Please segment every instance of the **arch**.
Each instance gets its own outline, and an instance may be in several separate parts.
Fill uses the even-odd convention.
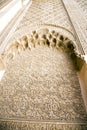
[[[16,53],[20,53],[22,51],[27,49],[27,48],[31,50],[33,46],[34,48],[36,45],[40,45],[42,44],[47,45],[52,48],[55,48],[60,49],[69,53],[71,53],[75,51],[76,50],[76,46],[75,46],[74,42],[67,37],[54,30],[50,30],[47,28],[42,28],[44,29],[34,30],[30,33],[22,36],[11,43],[9,47],[8,45],[4,53],[2,54],[5,56],[10,55],[8,54],[13,55],[11,58],[14,56],[15,56]]]
[[[8,62],[14,58],[16,59],[15,56],[20,54],[20,53],[25,51],[25,54],[28,53],[28,55],[34,52],[33,50],[38,50],[36,49],[37,45],[39,48],[40,46],[45,49],[43,51],[48,48],[52,51],[50,52],[55,52],[53,51],[55,48],[56,52],[60,52],[62,53],[57,53],[55,54],[64,54],[61,57],[63,58],[58,60],[55,59],[61,58],[57,55],[55,58],[55,55],[53,60],[56,61],[57,65],[57,69],[59,66],[59,68],[63,69],[63,67],[65,67],[64,70],[64,76],[62,73],[63,72],[61,69],[60,73],[54,69],[54,71],[52,71],[53,70],[52,66],[53,67],[54,63],[53,64],[50,62],[50,66],[51,64],[53,65],[47,69],[50,71],[50,73],[47,73],[46,71],[47,67],[46,69],[45,63],[43,66],[45,75],[50,74],[54,74],[52,72],[57,72],[53,75],[52,75],[51,80],[53,77],[54,76],[55,81],[56,79],[56,74],[57,76],[57,80],[61,81],[60,80],[60,74],[61,74],[63,79],[59,85],[59,89],[61,89],[62,83],[64,79],[65,81],[70,77],[70,75],[67,76],[66,74],[68,71],[67,69],[66,71],[67,64],[66,57],[68,54],[73,60],[74,61],[75,59],[75,64],[78,65],[77,63],[78,63],[77,60],[81,61],[80,60],[80,56],[76,53],[76,48],[72,40],[71,40],[67,37],[61,34],[54,30],[50,30],[47,28],[42,28],[44,29],[33,30],[31,33],[24,35],[20,37],[14,41],[12,43],[6,50],[3,55],[2,58],[4,62]],[[73,77],[74,75],[75,76],[74,79],[76,78],[76,82],[78,83],[78,80],[76,76],[76,73],[73,73],[73,76],[72,76],[71,76],[71,80],[69,82],[73,81],[71,86],[71,90],[74,86],[73,85],[74,80],[72,80]],[[31,68],[27,67],[32,70],[29,71],[31,76],[31,74],[34,75],[31,71],[34,70],[34,73],[35,72],[37,71],[34,69],[35,65]],[[63,84],[62,90],[65,90],[67,93],[67,87],[68,86]],[[37,69],[38,68],[40,68],[42,64],[41,63],[42,61],[38,62],[40,63],[40,67],[38,67],[39,65],[37,65]],[[70,70],[72,66],[70,62],[69,67],[69,71]],[[78,87],[76,83],[75,85],[76,86],[75,89],[77,89],[77,87],[79,91],[79,86]],[[77,65],[77,68],[75,69],[79,70],[80,69]],[[52,54],[54,54],[54,53],[50,53],[52,58]],[[49,84],[51,83],[47,81],[47,84]],[[33,62],[32,61],[31,59],[29,63]],[[53,89],[55,88],[51,87],[52,90],[55,90]],[[31,64],[27,64],[28,67]],[[36,74],[35,76],[38,77],[38,75],[35,73]],[[23,73],[25,73],[28,71],[26,70],[23,71],[27,71]],[[43,76],[44,74],[41,75],[43,79]],[[4,83],[4,81],[2,84],[3,87]],[[63,62],[59,63],[60,61],[63,61]],[[48,62],[47,63],[46,61],[47,65],[49,65]],[[76,96],[76,93],[73,93],[73,95],[75,94]],[[78,99],[80,104],[81,104],[79,99]],[[50,55],[47,52],[48,56]],[[13,71],[11,70],[10,72],[13,72],[14,70]],[[71,73],[73,72],[71,69]],[[11,81],[11,85],[13,84]],[[44,87],[43,83],[42,86],[43,87]],[[56,87],[57,89],[57,85],[55,85]],[[50,61],[50,58],[49,59],[48,61]],[[55,82],[50,82],[52,83],[54,83]],[[47,47],[45,48],[44,47],[44,46]],[[24,63],[23,60],[22,63]],[[39,71],[41,70],[39,69],[38,69]],[[42,80],[41,84],[43,82]],[[50,87],[50,85],[47,86]],[[45,92],[47,90],[46,88]],[[15,109],[14,106],[13,109]],[[40,55],[42,52],[41,50],[41,52]],[[65,63],[65,66],[63,66],[64,65]],[[17,74],[19,73],[18,71]],[[62,93],[61,94],[63,97]],[[60,99],[60,94],[59,97]],[[68,117],[69,118],[72,116]],[[64,61],[62,60],[64,59]],[[62,65],[60,64],[62,63]],[[32,75],[31,77],[33,77]],[[48,80],[50,81],[50,79]],[[21,100],[20,98],[19,100]],[[66,55],[65,54],[66,52]],[[34,59],[35,61],[35,58]],[[13,63],[14,65],[14,62]],[[51,67],[51,70],[50,69]],[[29,74],[28,75],[29,77]],[[40,77],[40,74],[39,76]],[[46,77],[45,78],[46,80]],[[65,76],[65,79],[64,78]],[[13,86],[14,88],[14,85]],[[34,92],[35,94],[35,91]],[[65,108],[65,105],[64,106]]]
[[[33,30],[31,33],[23,35],[22,36],[18,38],[9,45],[7,46],[5,51],[4,52],[1,56],[1,60],[0,60],[3,65],[3,68],[5,68],[4,65],[5,63],[5,66],[7,61],[8,63],[10,59],[14,58],[15,55],[21,53],[21,51],[25,51],[27,49],[31,50],[33,48],[31,47],[36,47],[38,45],[46,45],[51,48],[55,48],[59,50],[61,50],[67,52],[71,57],[74,63],[75,67],[77,70],[81,70],[82,67],[84,63],[84,61],[80,54],[77,53],[77,49],[75,43],[66,36],[65,36],[57,31],[48,29],[47,26],[51,26],[59,28],[61,28],[67,31],[74,37],[74,35],[68,30],[63,27],[55,25],[50,24],[46,24],[44,25],[47,27],[44,28]],[[41,26],[45,24],[43,24],[38,24],[37,27],[38,25]]]

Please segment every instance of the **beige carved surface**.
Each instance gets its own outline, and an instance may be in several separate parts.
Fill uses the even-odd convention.
[[[78,72],[78,75],[81,87],[82,91],[83,99],[84,97],[84,101],[86,108],[86,112],[87,110],[87,60],[84,61],[86,61],[83,66],[80,72]],[[85,58],[87,57],[86,55]]]
[[[77,35],[79,39],[78,43],[77,43],[81,54],[87,53],[87,20],[83,12],[84,11],[81,11],[79,7],[77,2],[75,1],[77,0],[73,0],[72,2],[69,0],[63,0],[63,2],[68,12],[70,18],[75,29]],[[87,1],[86,2],[87,4]],[[83,3],[84,5],[84,2]]]
[[[57,49],[72,53],[72,51],[76,50],[76,45],[73,41],[72,43],[72,40],[68,39],[68,37],[63,35],[60,33],[54,30],[50,30],[47,28],[40,28],[42,29],[33,30],[32,32],[22,36],[14,41],[6,47],[5,51],[2,56],[3,56],[3,58],[4,62],[8,60],[10,59],[8,58],[12,59],[14,56],[22,51],[26,50],[27,48],[31,50],[33,48],[31,47],[36,47],[38,45],[46,45],[50,47],[51,48],[57,48]]]
[[[0,58],[0,82],[4,74],[5,70],[5,66],[2,60]]]
[[[74,50],[74,46],[72,42],[67,38],[61,35],[54,31],[54,30],[50,32],[46,27],[45,29],[34,31],[26,36],[23,36],[19,38],[6,51],[5,56],[12,53],[14,57],[12,61],[12,58],[7,64],[6,72],[1,82],[0,83],[0,118],[5,120],[5,119],[9,120],[10,119],[34,121],[48,121],[48,122],[52,121],[73,122],[79,122],[83,123],[87,121],[87,117],[82,97],[78,79],[71,59],[68,53],[70,53]],[[21,50],[19,54],[17,53],[19,44],[23,46],[23,50]],[[69,43],[67,44],[66,40],[69,40]],[[59,45],[56,47],[57,43]],[[16,46],[16,50],[15,52],[15,48]],[[61,45],[60,43],[61,40]],[[7,58],[9,57],[4,57]]]
[[[56,1],[50,0],[51,1],[43,0],[32,0],[32,4],[30,8],[28,10],[26,14],[23,18],[18,27],[18,29],[23,27],[22,26],[32,25],[40,23],[47,23],[60,25],[64,27],[68,27],[66,28],[69,29],[71,31],[73,30],[69,20],[67,16],[66,11],[65,11],[63,6],[61,2],[61,0],[54,0]]]
[[[74,45],[77,47],[75,42],[73,29],[69,20],[66,12],[62,4],[61,0],[57,0],[55,1],[51,0],[48,2],[47,0],[43,1],[35,0],[32,4],[28,11],[20,23],[18,27],[9,41],[11,42],[6,48],[5,52],[2,56],[3,60],[7,65],[5,74],[0,83],[0,126],[1,130],[5,129],[14,130],[22,129],[27,130],[37,129],[46,130],[44,129],[51,130],[87,130],[87,116],[84,104],[82,97],[79,83],[78,78],[71,59],[68,53],[70,53],[75,49]],[[58,32],[66,36],[64,37],[69,37],[70,41],[68,45],[65,39],[59,44],[60,39],[59,38],[60,34],[56,37],[57,41],[55,40],[55,36],[56,35],[52,34],[52,38],[45,32],[47,40],[44,35],[40,36],[42,32],[38,32],[40,37],[39,41],[37,33],[32,32],[30,36],[30,31],[34,29],[34,25],[40,23],[45,24],[44,28],[48,24],[59,25],[65,28],[57,29],[55,27],[47,26],[51,32],[53,28]],[[37,26],[36,30],[41,26]],[[49,43],[48,39],[51,38]],[[16,38],[20,36],[21,38]],[[12,43],[12,39],[14,42]],[[58,47],[57,45],[58,42]]]
[[[81,10],[82,9],[83,12],[81,13],[85,13],[84,14],[87,20],[87,1],[85,0],[75,0],[78,4],[78,8],[79,6]]]
[[[18,118],[30,120],[42,120],[47,121],[45,120],[70,121],[85,121],[86,119],[85,111],[81,94],[79,83],[71,61],[67,54],[56,50],[54,50],[44,46],[38,46],[37,48],[33,48],[31,51],[23,52],[12,61],[8,64],[6,73],[5,74],[0,84],[0,95],[2,95],[0,98],[0,118],[11,118],[15,119],[14,118],[18,119]]]
[[[74,124],[70,123],[72,124],[65,123],[61,124],[62,123],[49,122],[51,123],[46,122],[48,123],[44,122],[45,123],[39,122],[41,123],[35,122],[33,122],[29,121],[31,122],[25,121],[26,122],[22,121],[17,122],[19,121],[6,121],[8,122],[4,121],[2,121],[1,120],[0,125],[1,130],[20,130],[18,129],[25,130],[86,130],[87,129],[87,125],[83,124],[79,125],[78,124]]]
[[[62,4],[61,0],[54,0],[56,1],[50,0],[49,2],[46,0],[45,1],[41,0],[34,0],[36,1],[32,1],[32,5],[30,7],[27,11],[25,15],[18,26],[17,27],[15,31],[14,30],[13,35],[11,34],[12,36],[10,40],[8,41],[13,41],[11,40],[15,39],[20,36],[28,32],[30,31],[28,30],[32,30],[33,26],[39,24],[39,23],[44,24],[49,24],[58,25],[63,27],[67,29],[73,33],[74,35],[73,29],[69,20],[66,12]]]

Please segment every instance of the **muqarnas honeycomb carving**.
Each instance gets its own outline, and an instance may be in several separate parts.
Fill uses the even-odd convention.
[[[5,50],[4,57],[6,57],[8,59],[12,59],[15,55],[20,53],[21,51],[25,51],[27,49],[31,50],[32,48],[37,46],[38,45],[46,45],[51,48],[55,48],[59,50],[64,50],[62,51],[70,52],[74,51],[75,47],[74,43],[68,38],[65,36],[59,33],[54,30],[52,30],[50,31],[49,29],[45,28],[46,29],[41,29],[32,31],[30,34],[27,34],[19,38],[10,45],[6,51]]]
[[[54,30],[49,30],[48,28],[44,28],[42,29],[34,30],[30,33],[22,36],[17,39],[10,44],[2,55],[0,60],[1,62],[1,66],[0,69],[1,67],[0,73],[3,69],[1,68],[3,64],[3,66],[4,70],[5,69],[4,64],[6,64],[17,55],[24,51],[29,50],[31,50],[37,46],[43,45],[43,46],[45,45],[51,48],[52,49],[54,48],[60,51],[64,51],[69,54],[74,62],[73,62],[76,67],[74,67],[78,70],[80,70],[82,67],[84,63],[84,61],[81,56],[77,54],[75,45],[72,40],[71,40],[67,37],[61,34]],[[81,61],[81,63],[79,62],[77,61]],[[80,59],[82,60],[77,60]]]

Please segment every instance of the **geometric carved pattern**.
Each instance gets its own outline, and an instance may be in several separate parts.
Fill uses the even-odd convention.
[[[79,82],[71,60],[69,56],[66,51],[62,51],[58,48],[59,49],[56,49],[56,45],[50,46],[48,41],[45,46],[41,43],[37,44],[37,46],[33,46],[30,48],[21,38],[16,40],[17,43],[15,44],[18,50],[19,44],[24,46],[19,48],[19,55],[16,55],[16,53],[13,48],[12,51],[9,50],[6,53],[8,54],[9,51],[12,52],[12,55],[15,55],[13,59],[8,62],[5,75],[0,83],[0,116],[1,120],[4,120],[4,121],[1,121],[0,126],[1,129],[18,129],[23,128],[24,130],[27,129],[44,129],[42,130],[49,129],[62,129],[66,129],[64,130],[73,129],[79,130],[82,129],[86,130],[85,129],[87,126],[83,125],[74,125],[76,126],[68,125],[58,125],[54,123],[53,124],[49,124],[49,122],[64,122],[82,123],[86,124],[87,118],[83,101],[80,88]],[[39,22],[43,23],[47,22],[50,23],[63,24],[60,26],[66,27],[67,24],[68,29],[72,32],[72,28],[65,12],[65,16],[64,14],[64,9],[61,13],[62,5],[60,0],[55,2],[51,0],[50,2],[46,3],[42,1],[38,3],[38,1],[33,2],[32,7],[29,9],[30,11],[22,21],[17,29],[21,28],[22,26],[26,26],[29,24],[35,23],[35,24]],[[21,124],[15,121],[10,121],[9,125],[9,121],[5,122],[6,119],[7,120],[11,120],[22,120],[29,121],[29,123],[23,122]],[[60,16],[57,12],[56,14],[57,10],[60,11],[61,15]],[[51,8],[44,8],[45,6],[49,6]],[[71,45],[74,50],[74,46],[72,43]],[[36,122],[36,121],[40,123],[30,123],[32,122]],[[52,14],[54,19],[52,22]],[[64,45],[64,43],[62,40],[62,45]],[[53,13],[52,9],[53,9],[55,13]],[[65,17],[59,17],[63,15]],[[60,21],[64,20],[64,23]],[[33,37],[37,39],[37,36]],[[43,122],[48,122],[48,123],[43,124],[45,123]],[[53,7],[56,6],[56,9]],[[29,36],[31,35],[27,35],[27,37]],[[31,42],[33,43],[32,39]],[[71,46],[70,49],[72,50]],[[57,9],[60,8],[60,10]],[[38,6],[39,8],[36,7]],[[54,42],[55,44],[55,39]],[[66,48],[68,47],[67,45]]]
[[[78,4],[81,9],[82,7],[82,10],[85,15],[85,16],[87,20],[87,1],[85,0],[75,0]]]
[[[25,49],[30,49],[31,51],[32,47],[36,47],[38,45],[46,45],[52,48],[56,48],[60,50],[68,52],[70,54],[76,51],[76,48],[73,42],[65,36],[59,33],[54,30],[50,30],[46,28],[41,28],[43,29],[40,29],[32,31],[32,33],[27,34],[19,38],[15,41],[9,46],[7,48],[3,54],[3,58],[4,62],[6,62],[10,59],[14,58],[14,56],[22,51],[27,50]]]
[[[29,120],[36,121],[57,121],[57,122],[61,121],[66,122],[64,121],[70,122],[68,121],[75,122],[82,122],[86,121],[87,117],[85,113],[85,111],[84,104],[82,99],[81,92],[78,79],[71,60],[67,52],[71,53],[75,48],[74,47],[73,43],[67,38],[59,34],[53,30],[54,31],[50,31],[47,29],[40,29],[42,30],[37,30],[20,38],[16,40],[14,45],[13,43],[4,55],[9,54],[9,52],[16,56],[14,57],[12,61],[11,59],[7,66],[7,70],[0,84],[0,96],[1,94],[0,101],[1,105],[0,106],[0,117],[3,119],[21,119],[31,121]],[[23,50],[20,51],[19,55],[16,55],[16,52],[20,44],[21,45],[22,45]],[[15,52],[14,46],[15,47],[17,47]],[[70,42],[65,42],[68,40]]]
[[[27,11],[27,12],[18,26],[15,32],[16,34],[16,31],[20,30],[19,34],[20,32],[21,34],[21,29],[24,28],[28,27],[29,26],[35,25],[39,23],[45,24],[44,23],[48,24],[52,24],[59,25],[66,28],[72,32],[73,34],[73,29],[67,15],[65,10],[62,4],[61,0],[54,0],[56,1],[51,0],[48,2],[47,0],[43,1],[45,0],[34,0],[36,1],[32,1],[32,5],[30,7]],[[24,31],[25,31],[24,29],[22,30],[23,32],[24,35]],[[13,37],[15,37],[14,34]],[[17,35],[16,37],[18,37]]]

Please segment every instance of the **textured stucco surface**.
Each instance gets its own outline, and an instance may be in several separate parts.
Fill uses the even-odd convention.
[[[10,118],[14,119],[14,118],[18,119],[18,118],[30,120],[43,120],[41,121],[51,120],[56,121],[54,120],[61,121],[86,121],[85,109],[84,106],[81,94],[81,92],[77,76],[70,58],[66,53],[59,51],[55,49],[48,48],[47,46],[37,46],[36,48],[32,48],[31,51],[27,50],[14,58],[13,61],[10,61],[7,67],[6,73],[5,74],[0,85],[0,95],[2,95],[0,98],[0,117],[3,118]]]
[[[32,30],[32,27],[34,30],[34,26],[36,26],[38,24],[49,24],[58,25],[63,27],[67,29],[73,33],[74,36],[74,34],[73,29],[69,20],[66,12],[62,4],[61,0],[57,0],[59,1],[55,0],[54,1],[52,0],[49,1],[45,0],[46,1],[42,0],[34,0],[36,1],[32,1],[32,5],[30,7],[27,11],[20,23],[17,27],[9,41],[10,42],[14,39],[15,39],[20,36],[26,33],[27,33]],[[68,35],[70,36],[68,37],[72,39],[72,37],[69,33]],[[68,32],[66,30],[66,35]],[[38,26],[37,26],[38,28],[40,27]],[[64,31],[63,29],[62,32]],[[61,30],[60,28],[59,30]]]
[[[78,42],[77,43],[81,54],[85,54],[83,53],[87,54],[87,20],[85,14],[83,10],[84,9],[78,6],[78,3],[82,2],[80,3],[82,4],[83,3],[86,7],[83,8],[86,8],[87,8],[87,4],[86,5],[87,1],[85,2],[86,1],[81,2],[80,0],[77,4],[77,2],[74,0],[72,2],[69,0],[63,0],[64,6],[65,4],[66,9],[68,12],[70,18],[72,22],[72,24],[75,30],[78,40]]]
[[[83,11],[86,18],[87,20],[87,1],[85,0],[74,0],[77,2],[78,6],[79,9],[80,7],[80,11],[82,8],[82,12]]]
[[[32,48],[31,51],[27,50],[15,56],[15,58],[8,63],[6,68],[6,72],[0,84],[0,120],[1,118],[0,124],[2,129],[6,128],[7,129],[19,129],[19,127],[23,129],[48,129],[48,130],[52,129],[54,130],[58,129],[71,130],[69,129],[75,130],[86,129],[87,119],[87,115],[85,109],[84,103],[82,98],[81,91],[78,79],[74,68],[71,60],[67,53],[56,50],[57,49],[48,48],[48,46],[37,46],[36,48]],[[55,27],[47,26],[49,29],[53,29],[62,32],[72,40],[75,41],[73,35],[75,35],[72,25],[62,4],[61,0],[52,0],[48,1],[38,0],[33,1],[31,7],[27,11],[27,12],[18,26],[11,36],[13,36],[9,39],[9,43],[16,39],[20,36],[30,32],[30,31],[40,27],[40,26],[35,27],[34,25],[40,23],[44,24],[42,28],[46,27],[45,23],[50,24],[58,25],[68,29],[71,33],[62,29]],[[32,122],[35,121],[34,123],[29,123],[31,122],[25,123],[19,123],[14,121],[15,120],[27,120]],[[66,122],[63,126],[53,122]],[[67,122],[72,122],[75,125],[67,125]],[[10,121],[6,122],[5,121],[11,119],[13,122]],[[86,52],[86,43],[84,45],[85,50]],[[39,125],[37,123],[35,124],[36,121],[38,121]],[[54,124],[48,124],[52,122]],[[43,124],[42,126],[41,121]],[[70,15],[73,16],[73,14]],[[85,28],[85,23],[84,26]]]

